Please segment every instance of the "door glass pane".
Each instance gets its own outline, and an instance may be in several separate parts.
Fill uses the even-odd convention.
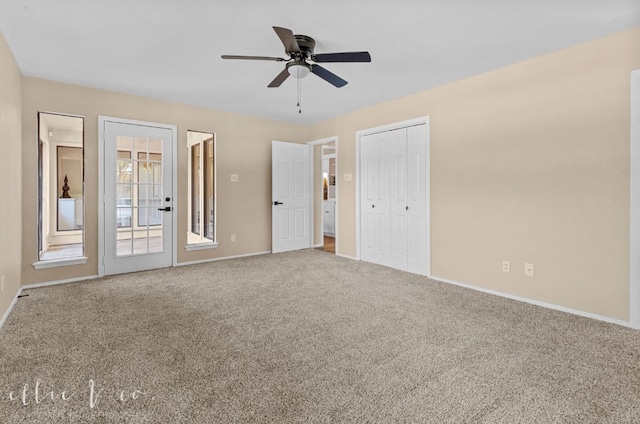
[[[128,229],[120,229],[117,231],[116,254],[118,256],[131,255],[133,251],[133,247],[132,242],[133,242],[132,231],[129,227]]]
[[[133,254],[144,254],[148,253],[149,234],[147,230],[140,231],[135,231],[133,234],[134,239],[133,242]]]
[[[163,206],[162,177],[162,140],[158,140],[141,137],[134,137],[118,136],[117,146],[118,150],[116,157],[117,164],[117,178],[116,187],[117,241],[116,256],[123,256],[145,254],[152,252],[162,252],[162,227],[163,211],[157,210]]]
[[[163,207],[162,190],[162,155],[159,153],[148,153],[138,152],[138,203],[140,207],[149,208],[144,213],[140,212],[138,216],[138,227],[151,226],[157,226],[162,224],[162,211],[157,209]],[[153,144],[149,142],[149,147]]]
[[[42,261],[76,257],[82,257],[84,252],[84,118],[48,113],[38,113],[38,193],[38,260]]]

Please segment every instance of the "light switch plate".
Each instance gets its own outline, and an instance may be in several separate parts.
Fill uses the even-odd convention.
[[[238,182],[239,178],[238,180],[238,174],[231,174],[231,182]]]
[[[352,174],[350,173],[345,173],[344,176],[344,181],[352,181]]]

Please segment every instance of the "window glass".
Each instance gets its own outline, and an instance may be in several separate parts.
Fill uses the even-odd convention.
[[[38,223],[38,237],[39,261],[80,257],[84,254],[84,119],[80,117],[49,113],[38,113]]]
[[[189,185],[188,213],[189,221],[188,226],[189,230],[188,239],[188,244],[210,243],[215,242],[215,206],[216,202],[215,193],[215,134],[192,131],[188,131],[189,155],[188,177]]]

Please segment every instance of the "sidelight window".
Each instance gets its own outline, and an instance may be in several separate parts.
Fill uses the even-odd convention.
[[[82,117],[40,112],[38,116],[38,260],[34,265],[37,269],[68,264],[76,264],[71,259],[84,257],[84,250],[84,121]]]
[[[215,194],[215,135],[211,133],[206,133],[194,131],[188,131],[188,144],[189,148],[188,161],[188,180],[189,184],[188,195],[188,245],[204,244],[209,245],[215,243],[215,207],[216,203]]]

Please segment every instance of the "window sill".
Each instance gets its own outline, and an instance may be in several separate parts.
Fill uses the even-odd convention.
[[[56,259],[41,261],[36,262],[32,264],[35,269],[43,269],[59,267],[75,265],[86,264],[89,258],[83,256],[83,257],[68,258],[62,259]]]
[[[190,244],[185,247],[185,251],[190,251],[203,250],[217,248],[219,243],[215,243],[207,242],[205,243]]]

